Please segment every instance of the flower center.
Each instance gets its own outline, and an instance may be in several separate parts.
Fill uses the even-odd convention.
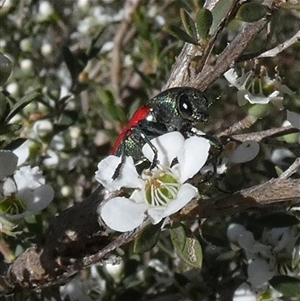
[[[12,195],[3,200],[0,204],[0,212],[7,214],[14,215],[19,214],[25,211],[26,210],[26,206],[24,202],[18,199],[17,198],[13,193]]]
[[[149,205],[154,206],[165,206],[176,198],[178,191],[180,187],[180,184],[173,174],[169,173],[162,172],[160,171],[157,175],[153,176],[147,180],[146,184],[145,189],[146,200]]]

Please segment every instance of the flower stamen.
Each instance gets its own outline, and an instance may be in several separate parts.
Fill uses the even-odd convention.
[[[159,175],[148,180],[145,189],[146,196],[146,200],[148,204],[155,207],[157,206],[159,207],[168,205],[172,201],[176,198],[180,185],[177,179],[175,179],[173,175],[169,173],[164,173],[160,172]]]

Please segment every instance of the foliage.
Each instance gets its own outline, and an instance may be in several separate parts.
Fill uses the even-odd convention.
[[[56,215],[83,202],[98,186],[95,176],[98,163],[107,156],[113,143],[136,109],[173,82],[169,79],[175,64],[180,64],[179,55],[182,47],[192,47],[192,52],[184,57],[188,59],[189,72],[184,72],[185,84],[201,86],[197,79],[204,66],[213,66],[224,50],[245,26],[266,20],[271,29],[260,31],[242,54],[225,71],[232,67],[228,81],[222,76],[208,87],[205,93],[212,103],[209,122],[198,124],[196,129],[205,132],[212,146],[205,172],[194,177],[191,183],[199,189],[200,199],[189,212],[177,214],[157,225],[148,226],[140,232],[134,243],[124,244],[110,252],[101,266],[95,264],[85,269],[78,268],[76,277],[62,282],[65,286],[37,290],[1,288],[0,292],[12,293],[10,297],[0,296],[0,300],[120,300],[155,300],[162,296],[172,300],[238,300],[239,294],[251,296],[257,300],[275,300],[280,297],[299,299],[300,259],[299,194],[291,198],[287,187],[276,197],[268,190],[259,198],[245,208],[238,204],[232,208],[216,209],[212,214],[203,212],[207,203],[237,195],[246,189],[281,178],[299,155],[300,133],[299,42],[290,43],[282,52],[279,47],[273,56],[264,56],[267,50],[286,44],[300,29],[299,1],[276,1],[271,5],[258,1],[219,1],[214,7],[209,6],[215,1],[188,1],[134,1],[135,7],[117,0],[35,1],[0,0],[0,155],[12,150],[19,158],[17,171],[25,165],[38,166],[43,173],[47,184],[52,186],[55,193],[54,199],[46,209],[17,221],[6,219],[0,214],[0,273],[5,280],[8,265],[32,246],[43,247],[51,235],[47,236]],[[14,171],[8,169],[7,173],[1,170],[0,202],[5,201],[7,178],[13,178]],[[87,251],[84,247],[78,251],[84,259],[97,252],[103,242],[98,235],[99,242]],[[279,129],[288,119],[295,128],[261,137],[263,131]],[[101,239],[108,237],[109,242],[120,240],[116,233],[106,229]],[[295,181],[300,179],[299,166],[287,178]],[[226,131],[241,120],[248,123],[237,130]],[[71,265],[72,260],[64,262],[67,253],[62,252],[60,267]],[[19,212],[24,204],[19,199],[15,209]],[[199,259],[195,264],[191,258],[191,242],[193,255]],[[0,210],[8,210],[6,205],[0,204]],[[4,170],[4,160],[0,167]],[[66,227],[66,232],[74,229]]]

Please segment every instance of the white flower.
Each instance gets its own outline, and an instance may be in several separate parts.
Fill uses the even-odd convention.
[[[298,114],[295,112],[289,111],[288,109],[287,114],[287,119],[293,127],[298,128],[296,129],[300,130],[300,114]]]
[[[114,172],[121,162],[121,158],[114,156],[110,156],[99,163],[96,178],[104,187],[110,191],[117,190],[121,188],[133,188],[135,189],[129,198],[123,197],[116,197],[111,199],[101,207],[99,207],[99,213],[102,220],[113,230],[124,232],[129,231],[134,229],[143,223],[144,219],[148,216],[153,224],[156,224],[164,218],[173,214],[178,211],[194,198],[198,196],[198,192],[197,188],[185,182],[196,174],[203,166],[207,159],[210,146],[209,142],[205,139],[201,137],[192,137],[185,140],[183,136],[177,132],[171,132],[154,139],[151,142],[157,150],[157,158],[159,163],[153,169],[144,170],[140,176],[137,172],[131,157],[126,157],[121,167],[120,172],[117,178],[113,179]],[[154,154],[149,145],[145,144],[142,150],[145,157],[152,162]],[[173,159],[177,159],[176,163],[172,165]]]
[[[250,286],[248,284],[244,283],[238,287],[235,292],[233,297],[233,301],[257,301],[257,299],[255,295],[251,290]]]
[[[268,75],[265,68],[261,66],[261,70],[259,76],[255,75],[253,69],[246,73],[244,69],[242,69],[242,73],[240,77],[236,73],[233,68],[229,69],[224,75],[227,80],[230,84],[238,89],[238,103],[240,106],[244,105],[248,102],[252,104],[267,104],[271,101],[275,105],[281,107],[281,105],[283,98],[281,95],[283,93],[290,94],[294,93],[286,86],[281,84],[281,79],[277,72],[274,79],[271,79]]]
[[[230,224],[227,230],[227,236],[230,241],[243,249],[248,265],[247,269],[248,281],[253,289],[266,289],[268,286],[268,281],[274,276],[279,274],[279,266],[285,267],[284,268],[285,273],[298,275],[291,268],[292,257],[297,243],[297,239],[299,239],[299,235],[297,227],[292,227],[268,229],[266,228],[263,232],[261,238],[258,240],[255,239],[252,232],[248,231],[244,226],[237,224]]]
[[[12,178],[7,178],[3,184],[3,195],[4,199],[0,202],[0,215],[8,219],[13,220],[25,217],[38,212],[47,207],[53,199],[54,195],[54,191],[52,187],[45,184],[45,179],[38,167],[31,168],[30,166],[25,166],[17,170]]]

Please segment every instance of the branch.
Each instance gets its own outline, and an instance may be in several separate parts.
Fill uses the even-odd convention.
[[[265,139],[272,137],[278,137],[289,134],[299,132],[299,130],[295,128],[291,125],[287,126],[283,126],[278,128],[274,128],[258,132],[246,133],[247,134],[232,135],[231,138],[238,141],[243,142],[251,140],[252,141],[260,142],[264,140]],[[218,137],[224,136],[225,131],[219,134],[218,133]]]
[[[124,11],[124,18],[115,37],[114,41],[114,45],[113,49],[111,63],[112,61],[111,72],[111,77],[112,85],[116,93],[116,99],[119,104],[122,105],[120,97],[120,88],[121,84],[120,80],[122,71],[121,60],[121,56],[123,44],[125,38],[129,28],[133,20],[133,16],[136,11],[141,4],[141,0],[127,0],[125,4]]]
[[[107,255],[117,248],[123,246],[134,239],[143,226],[131,232],[125,233],[115,238],[109,237],[104,228],[99,227],[97,211],[99,203],[107,197],[100,186],[92,195],[83,202],[65,211],[55,218],[46,235],[46,241],[44,245],[29,248],[23,253],[10,265],[2,266],[0,281],[0,292],[6,293],[24,289],[41,288],[65,284],[71,277],[82,269],[96,263],[102,262]],[[194,202],[185,207],[176,217],[182,220],[190,220],[199,217],[222,216],[239,212],[252,207],[259,207],[269,204],[286,201],[299,200],[300,190],[300,179],[287,179],[300,168],[300,159],[298,158],[294,163],[280,178],[270,180],[265,183],[248,188],[223,197],[202,200],[198,203]]]
[[[223,197],[201,200],[197,203],[192,203],[187,206],[176,216],[181,220],[192,220],[199,216],[200,218],[207,217],[212,217],[230,215],[255,207],[260,207],[274,203],[294,200],[299,201],[300,189],[300,179],[293,179],[279,178],[277,179],[271,179],[265,183],[248,188]],[[299,168],[299,163],[297,167]]]
[[[265,52],[258,56],[258,58],[269,57],[274,57],[289,47],[296,43],[300,41],[300,31],[297,32],[297,33],[288,40],[281,44],[280,44],[272,49],[269,50]]]
[[[263,19],[256,22],[246,24],[233,40],[218,57],[213,66],[208,60],[201,71],[198,73],[191,65],[190,58],[197,55],[197,47],[190,44],[186,44],[179,55],[173,67],[168,81],[164,88],[166,89],[171,87],[180,86],[189,86],[197,88],[203,91],[210,85],[227,71],[232,63],[241,55],[260,31],[265,27],[268,22],[267,19]],[[264,0],[264,5],[268,6],[270,10],[274,0]],[[192,78],[191,74],[197,74],[196,76]]]

